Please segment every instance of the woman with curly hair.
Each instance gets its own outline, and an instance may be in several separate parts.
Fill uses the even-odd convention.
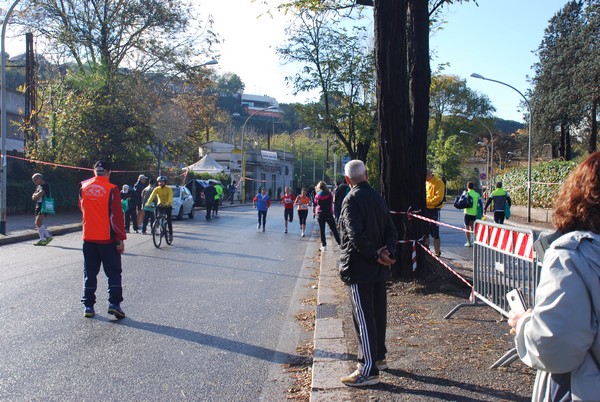
[[[538,370],[531,401],[600,401],[600,290],[600,152],[595,152],[579,165],[563,184],[554,204],[553,223],[563,235],[551,243],[550,247],[545,253],[534,307],[523,313],[510,312],[509,324],[514,331],[516,348],[520,358],[527,365]]]

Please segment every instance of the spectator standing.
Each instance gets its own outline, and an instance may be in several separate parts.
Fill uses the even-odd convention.
[[[329,191],[325,182],[321,181],[317,184],[316,189],[317,192],[313,200],[313,212],[317,218],[320,230],[321,249],[326,249],[327,243],[325,232],[325,225],[327,224],[333,234],[338,245],[340,244],[340,239],[333,213],[333,196]]]
[[[144,210],[142,202],[142,192],[146,186],[147,178],[145,175],[141,174],[138,178],[137,182],[135,183],[133,188],[135,197],[136,206],[136,210],[135,212],[137,225],[138,229],[143,223],[144,214]]]
[[[291,188],[287,185],[284,190],[284,194],[280,203],[284,204],[284,224],[285,226],[284,233],[288,234],[288,222],[293,222],[294,208],[294,204],[296,197],[292,192]]]
[[[139,230],[137,223],[137,217],[136,196],[134,191],[130,190],[129,185],[125,184],[122,188],[120,195],[123,202],[123,210],[125,217],[125,229],[126,233],[130,233],[130,226],[133,225],[133,229],[136,234]]]
[[[308,214],[309,205],[310,203],[310,199],[307,195],[307,191],[306,188],[302,188],[301,193],[295,200],[294,204],[297,205],[297,211],[300,225],[301,229],[301,237],[305,237],[306,222]]]
[[[230,204],[231,206],[234,202],[234,196],[236,189],[235,185],[235,181],[232,180],[230,184],[228,186],[229,196]]]
[[[517,353],[525,364],[537,370],[532,397],[532,402],[551,401],[598,401],[600,397],[600,301],[600,190],[600,152],[595,152],[582,162],[565,181],[554,203],[553,224],[563,235],[552,242],[544,254],[539,283],[537,287],[534,307],[523,313],[510,312],[508,322],[514,334]]]
[[[341,279],[348,287],[352,307],[354,324],[359,345],[358,352],[358,369],[351,374],[341,378],[342,383],[349,386],[365,386],[380,383],[379,372],[388,368],[385,358],[387,352],[385,344],[387,307],[386,281],[392,277],[389,266],[395,263],[394,256],[396,252],[397,234],[385,201],[368,183],[365,165],[361,160],[352,160],[345,165],[346,182],[352,187],[342,205],[340,220],[342,239],[340,250],[340,271]]]
[[[155,205],[153,204],[147,208],[146,204],[152,192],[156,186],[156,179],[151,178],[148,185],[143,189],[141,197],[144,214],[143,222],[142,227],[142,234],[147,234],[148,223],[150,223],[150,228],[153,225],[155,217]]]
[[[334,215],[336,223],[339,221],[339,217],[341,212],[341,207],[343,200],[348,193],[351,188],[345,183],[340,183],[338,182],[335,190],[334,197]]]
[[[464,221],[465,229],[470,230],[470,232],[465,232],[466,237],[467,241],[464,245],[466,247],[472,247],[472,236],[474,228],[474,223],[477,218],[477,209],[480,202],[480,197],[478,192],[474,190],[474,182],[467,182],[467,194],[472,198],[473,202],[472,207],[464,209]]]
[[[487,200],[484,207],[485,212],[493,200],[494,208],[494,222],[496,223],[503,224],[506,216],[505,208],[510,208],[511,204],[511,200],[509,195],[502,187],[502,182],[500,181],[496,183],[496,188],[492,191],[491,196]]]
[[[207,188],[206,186],[204,190],[204,195],[206,210],[206,220],[211,220],[211,212],[212,212],[217,192],[214,186],[214,182],[210,181],[209,180]]]
[[[426,207],[424,212],[424,216],[438,222],[440,221],[440,213],[443,206],[445,193],[445,186],[442,180],[433,174],[431,170],[427,168],[426,179]],[[441,254],[441,245],[439,233],[439,225],[435,223],[430,223],[430,230],[429,235],[433,238],[434,248],[434,254],[439,257]],[[427,239],[427,245],[429,245],[429,237]]]
[[[32,177],[32,181],[36,186],[34,193],[32,195],[32,200],[36,203],[34,215],[34,223],[37,229],[39,236],[39,241],[33,244],[36,246],[45,246],[54,239],[44,224],[44,220],[47,214],[42,213],[42,202],[45,195],[50,196],[51,192],[49,184],[45,182],[43,175],[39,173],[35,173]]]
[[[216,182],[213,182],[216,193],[215,197],[214,198],[213,211],[213,215],[214,217],[218,217],[218,213],[219,205],[221,201],[223,193],[223,188],[220,183]]]
[[[124,219],[118,187],[109,182],[111,167],[110,162],[100,160],[94,166],[95,177],[81,183],[81,188],[79,194],[79,206],[82,212],[83,221],[84,289],[81,301],[84,305],[84,316],[90,318],[95,315],[94,305],[96,300],[95,293],[97,286],[97,276],[102,265],[108,280],[108,313],[119,319],[125,318],[125,314],[119,305],[123,301],[122,288],[122,272],[121,255],[125,250],[124,242],[126,235],[124,228]]]
[[[271,203],[271,200],[267,192],[266,188],[262,187],[260,193],[256,195],[253,199],[253,207],[257,209],[258,213],[258,224],[257,229],[260,229],[262,224],[262,231],[265,232],[266,228],[266,218],[268,209]]]

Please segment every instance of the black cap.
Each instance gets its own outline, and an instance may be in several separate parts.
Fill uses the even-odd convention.
[[[111,171],[111,166],[110,162],[104,160],[100,160],[96,162],[94,166],[94,170],[97,172],[100,172]]]

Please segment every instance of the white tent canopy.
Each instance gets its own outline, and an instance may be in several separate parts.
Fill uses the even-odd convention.
[[[191,171],[198,173],[204,173],[215,174],[223,172],[227,169],[217,162],[214,158],[207,154],[203,158],[191,165],[185,168]]]

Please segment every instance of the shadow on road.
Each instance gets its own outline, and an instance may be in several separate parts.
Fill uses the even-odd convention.
[[[111,320],[115,324],[142,330],[183,340],[224,350],[257,358],[263,360],[279,364],[286,364],[304,360],[303,356],[289,354],[258,346],[217,336],[191,331],[186,329],[173,327],[152,323],[137,321],[130,318],[117,321]]]

